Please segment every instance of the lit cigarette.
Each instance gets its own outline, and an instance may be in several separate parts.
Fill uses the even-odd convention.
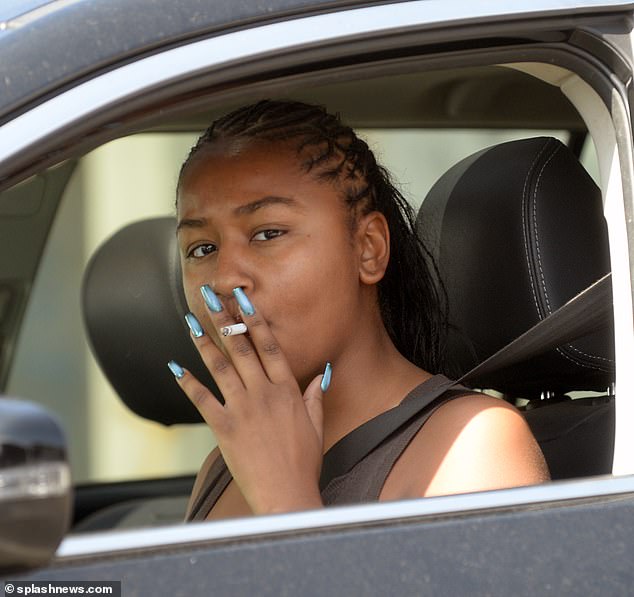
[[[233,325],[227,326],[220,328],[220,331],[223,336],[239,335],[247,333],[247,326],[243,323],[238,323]]]

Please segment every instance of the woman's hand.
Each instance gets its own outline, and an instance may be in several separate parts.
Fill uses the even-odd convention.
[[[213,432],[225,461],[245,499],[255,514],[291,511],[321,507],[322,503],[318,485],[321,468],[323,447],[322,396],[329,383],[330,365],[310,383],[303,396],[286,358],[264,318],[254,308],[242,289],[233,290],[250,335],[220,335],[225,351],[220,350],[191,313],[186,318],[199,353],[225,398],[224,405],[190,373],[171,361],[170,366],[180,386],[197,408]],[[236,320],[207,285],[200,289],[209,308],[213,325],[218,329],[236,324]]]

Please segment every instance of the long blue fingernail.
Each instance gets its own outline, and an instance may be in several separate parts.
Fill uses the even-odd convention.
[[[177,379],[181,379],[185,374],[185,370],[173,360],[172,360],[168,362],[168,367],[173,374]]]
[[[246,315],[252,315],[255,313],[255,309],[241,287],[233,288],[233,293],[242,311]]]
[[[321,383],[320,385],[322,393],[325,393],[328,389],[330,385],[331,381],[332,373],[332,367],[330,362],[327,362],[324,371]]]
[[[208,308],[213,312],[222,312],[222,305],[220,301],[209,285],[203,285],[200,289],[201,293]]]
[[[195,338],[199,338],[204,335],[204,331],[201,325],[193,313],[186,313],[185,318],[186,322],[192,333]]]

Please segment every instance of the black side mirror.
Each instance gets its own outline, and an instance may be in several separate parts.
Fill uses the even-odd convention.
[[[0,397],[0,573],[19,571],[44,565],[50,561],[70,524],[72,509],[70,468],[67,461],[65,439],[60,426],[50,413],[36,404]]]

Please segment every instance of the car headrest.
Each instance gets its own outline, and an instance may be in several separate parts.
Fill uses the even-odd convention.
[[[166,364],[171,358],[184,365],[211,389],[217,392],[217,388],[194,347],[184,320],[187,307],[182,288],[180,264],[175,233],[175,218],[165,217],[142,221],[128,225],[102,244],[92,257],[85,272],[82,293],[83,316],[92,350],[102,370],[124,403],[138,415],[167,425],[199,422],[203,419],[175,382]]]
[[[437,264],[448,294],[450,331],[447,353],[450,362],[449,373],[455,376],[463,374],[537,323],[610,270],[607,233],[600,190],[569,149],[556,139],[542,137],[504,143],[481,151],[457,163],[439,179],[422,203],[417,219],[417,231],[426,242]],[[613,325],[521,364],[497,371],[477,380],[475,385],[529,398],[545,391],[560,393],[576,390],[605,390],[613,380],[614,364]]]

